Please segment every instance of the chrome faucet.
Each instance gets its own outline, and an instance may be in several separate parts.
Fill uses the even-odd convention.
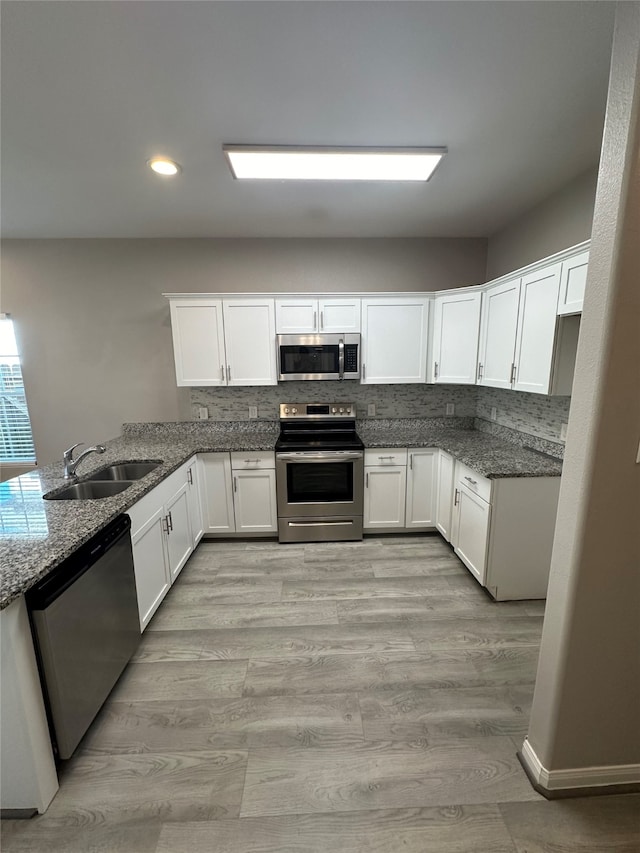
[[[105,452],[106,448],[102,445],[98,445],[88,448],[84,451],[75,459],[73,459],[73,451],[78,447],[85,443],[81,442],[75,444],[63,453],[64,474],[63,475],[65,479],[71,479],[77,476],[76,471],[78,464],[88,455],[94,452],[101,454]]]

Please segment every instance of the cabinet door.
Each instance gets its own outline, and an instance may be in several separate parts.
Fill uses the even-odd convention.
[[[226,384],[224,365],[225,361],[222,301],[209,299],[180,299],[170,301],[171,321],[177,386],[217,386]]]
[[[276,299],[275,304],[275,321],[277,334],[293,334],[316,333],[319,329],[318,301],[314,299]]]
[[[171,584],[167,563],[166,546],[166,515],[161,505],[132,536],[132,541],[136,587],[141,631],[145,628],[168,591]]]
[[[233,470],[233,493],[235,513],[235,526],[237,532],[273,532],[277,530],[276,493],[275,470],[265,469],[261,470]]]
[[[365,467],[364,514],[363,525],[365,529],[386,528],[405,528],[406,466],[389,466],[387,467]]]
[[[563,262],[561,276],[558,309],[558,315],[564,315],[582,313],[583,302],[588,266],[589,252],[585,251]]]
[[[557,308],[561,268],[561,264],[557,263],[522,278],[517,338],[516,339],[514,390],[543,394],[549,394],[551,386],[552,369],[557,317]]]
[[[475,384],[477,371],[478,346],[481,300],[482,295],[480,291],[466,292],[452,294],[448,293],[436,296],[434,310],[433,366],[434,382],[444,384]]]
[[[329,298],[319,300],[318,308],[319,312],[319,331],[323,333],[359,333],[361,328],[360,317],[360,299],[346,299]]]
[[[374,298],[362,300],[362,382],[367,384],[422,383],[426,381],[429,298]]]
[[[277,385],[274,299],[246,300],[225,300],[223,304],[224,318],[225,345],[227,360],[227,384],[231,386],[246,385]]]
[[[229,453],[207,453],[198,455],[199,469],[199,485],[202,511],[203,515],[203,527],[205,533],[227,533],[235,530],[231,481],[231,467]]]
[[[436,505],[436,527],[448,543],[451,541],[451,522],[453,498],[454,468],[453,458],[443,451],[439,451],[438,460],[437,492]]]
[[[483,585],[485,584],[490,515],[490,504],[481,498],[458,481],[456,485],[455,528],[454,550],[476,579]]]
[[[409,450],[406,495],[406,528],[430,528],[435,526],[436,488],[437,458],[438,450]]]
[[[517,278],[503,283],[486,287],[483,297],[478,374],[478,384],[500,388],[511,388],[517,330],[521,279]]]
[[[192,533],[188,507],[188,483],[185,481],[165,505],[167,515],[169,530],[167,538],[167,551],[171,581],[173,583],[191,554],[193,549]]]
[[[199,467],[195,456],[190,462],[187,471],[188,493],[189,516],[191,524],[192,546],[195,547],[203,536],[204,530],[198,480]]]

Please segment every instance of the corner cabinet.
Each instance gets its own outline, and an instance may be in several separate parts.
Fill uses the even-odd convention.
[[[427,375],[427,349],[430,297],[388,297],[363,298],[362,303],[362,339],[361,382],[365,384],[390,384],[425,383]]]
[[[275,317],[274,300],[269,298],[218,299],[207,297],[179,297],[170,295],[170,308],[177,386],[217,386],[272,385],[277,384],[275,337]]]

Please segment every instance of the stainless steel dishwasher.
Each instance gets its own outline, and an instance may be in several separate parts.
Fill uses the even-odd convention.
[[[121,515],[76,551],[55,570],[26,594],[54,749],[59,758],[65,759],[71,756],[139,644],[140,632],[130,532],[131,521],[127,515]]]

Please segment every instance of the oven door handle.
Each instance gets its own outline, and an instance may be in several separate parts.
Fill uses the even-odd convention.
[[[344,380],[345,349],[344,340],[341,338],[339,341],[339,380]]]
[[[364,454],[361,452],[350,452],[330,451],[325,453],[310,453],[304,452],[287,454],[283,453],[276,454],[276,460],[284,462],[301,462],[305,463],[310,462],[329,462],[356,461],[362,459]]]

